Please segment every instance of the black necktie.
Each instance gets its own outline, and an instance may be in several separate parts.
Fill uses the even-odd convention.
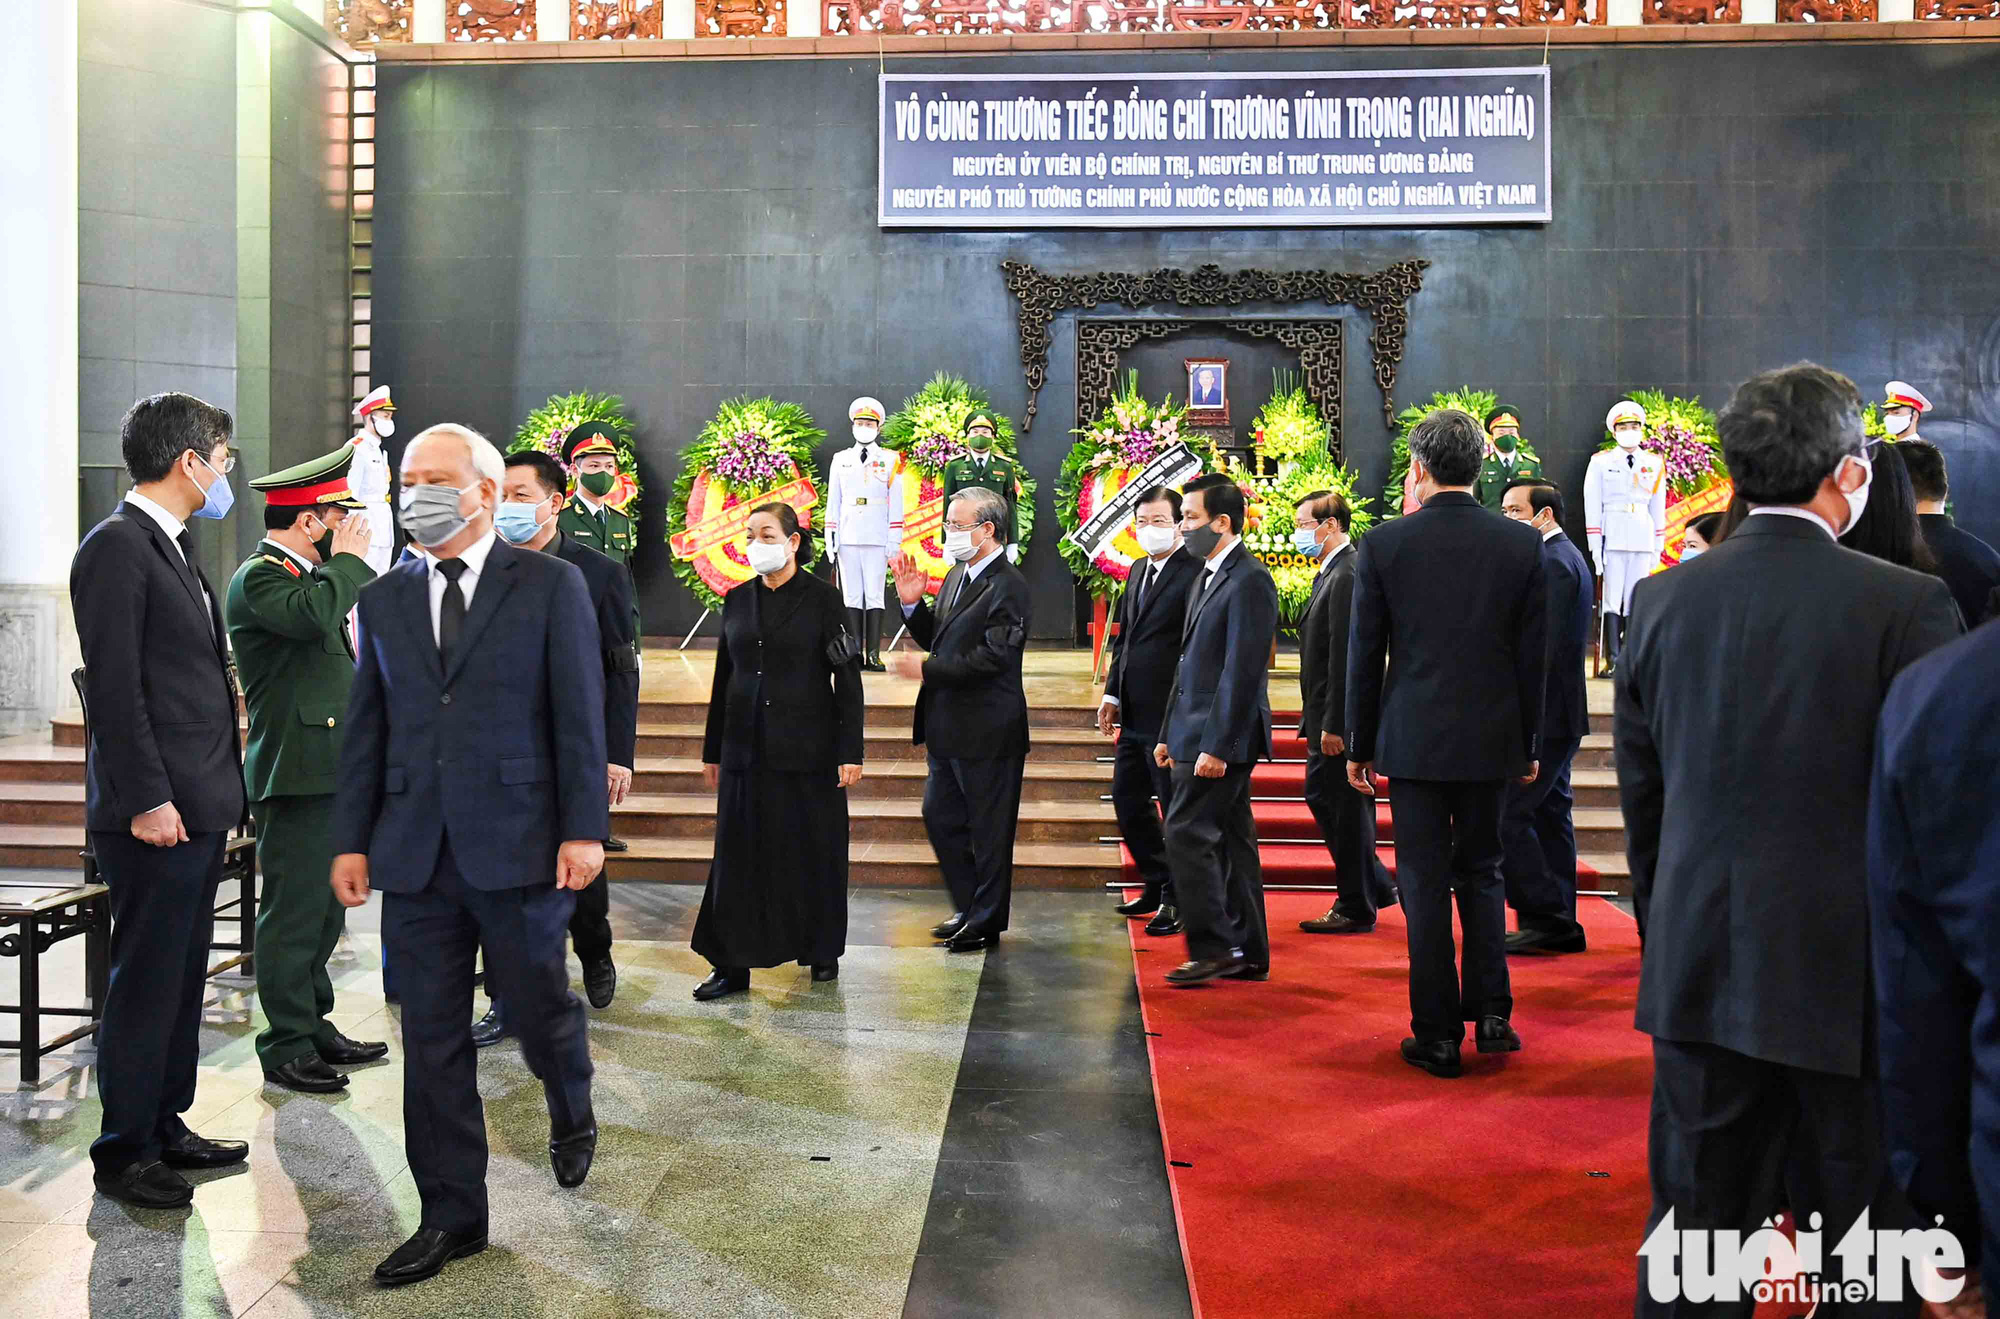
[[[176,540],[183,555],[184,561],[192,572],[193,566],[194,547],[190,531],[184,530]]]
[[[865,467],[869,461],[870,453],[869,446],[863,445],[860,451],[860,462]]]
[[[439,651],[442,664],[449,671],[453,655],[460,641],[466,616],[466,604],[459,580],[468,565],[461,559],[439,559],[436,568],[446,579],[439,624]]]

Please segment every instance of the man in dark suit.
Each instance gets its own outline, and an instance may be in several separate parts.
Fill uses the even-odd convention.
[[[1298,731],[1308,750],[1304,795],[1334,863],[1338,898],[1324,915],[1300,922],[1300,929],[1313,934],[1359,934],[1373,931],[1380,906],[1395,904],[1395,889],[1376,851],[1375,803],[1348,788],[1344,737],[1347,658],[1353,594],[1354,544],[1348,537],[1352,510],[1338,493],[1320,491],[1306,495],[1295,507],[1294,548],[1320,561],[1300,631],[1301,720]]]
[[[417,435],[402,457],[401,524],[429,551],[425,561],[397,566],[361,593],[362,647],[351,695],[335,811],[333,884],[346,906],[364,903],[372,885],[384,890],[383,939],[400,978],[406,1069],[404,1103],[407,1154],[423,1206],[419,1230],[375,1270],[378,1281],[391,1286],[420,1280],[487,1244],[486,1138],[470,1029],[473,965],[480,947],[550,1109],[550,1156],[558,1184],[572,1188],[586,1177],[597,1143],[583,1007],[569,991],[563,940],[576,898],[600,872],[608,823],[602,654],[588,591],[573,565],[498,541],[491,515],[506,473],[499,451],[475,432],[444,424]]]
[[[2000,1110],[2000,1042],[1990,1024],[1990,1006],[2000,995],[2000,966],[1995,965],[1990,916],[2000,905],[2000,778],[1993,773],[2000,716],[2000,628],[1985,627],[1913,663],[1893,684],[1882,709],[1869,797],[1868,876],[1885,1141],[1889,1166],[1924,1225],[1939,1217],[1965,1248],[1968,1265],[1986,1275],[2000,1268],[2000,1147],[1996,1147],[1992,1115]]]
[[[1135,513],[1135,533],[1148,556],[1133,564],[1115,612],[1119,635],[1096,719],[1101,733],[1115,739],[1112,800],[1120,831],[1145,886],[1140,896],[1115,908],[1124,917],[1151,917],[1144,932],[1157,937],[1182,933],[1162,827],[1162,813],[1172,797],[1172,775],[1153,761],[1166,699],[1178,663],[1191,583],[1201,565],[1182,549],[1178,530],[1183,505],[1179,492],[1163,486],[1144,491]]]
[[[231,1164],[247,1157],[246,1143],[199,1138],[180,1118],[194,1102],[199,1030],[215,901],[227,835],[246,813],[235,696],[230,679],[218,598],[193,557],[187,518],[224,516],[230,508],[230,414],[189,395],[168,392],[135,402],[121,423],[121,453],[134,487],[117,509],[84,538],[73,560],[70,589],[84,665],[84,694],[89,726],[85,824],[112,908],[109,986],[96,1035],[102,1132],[91,1148],[97,1190],[136,1207],[169,1208],[189,1204],[193,1189],[177,1170]]]
[[[1268,980],[1271,959],[1250,782],[1254,763],[1271,755],[1271,722],[1266,683],[1277,623],[1277,592],[1270,574],[1240,543],[1246,508],[1243,490],[1226,474],[1207,474],[1189,483],[1184,492],[1182,530],[1185,547],[1203,566],[1192,589],[1179,659],[1154,762],[1172,772],[1173,792],[1166,819],[1168,853],[1186,932],[1188,960],[1165,976],[1175,986],[1193,986],[1224,976]]]
[[[1947,583],[1967,628],[1979,626],[1988,615],[1988,600],[2000,585],[2000,552],[1976,535],[1957,527],[1951,515],[1945,511],[1949,493],[1946,465],[1941,451],[1927,441],[1911,440],[1896,445],[1911,478],[1921,531],[1937,562],[1936,573]]]
[[[1807,363],[1748,379],[1718,419],[1724,457],[1750,514],[1727,538],[1696,560],[1638,584],[1617,683],[1615,742],[1635,908],[1643,949],[1636,1025],[1655,1040],[1649,1161],[1653,1197],[1648,1233],[1672,1212],[1675,1230],[1751,1230],[1784,1206],[1799,1220],[1823,1216],[1823,1241],[1837,1243],[1864,1209],[1876,1228],[1903,1226],[1884,1169],[1876,1111],[1863,835],[1877,714],[1897,672],[1957,634],[1957,611],[1940,580],[1844,549],[1835,541],[1864,508],[1872,476],[1853,382]],[[1641,1280],[1640,1315],[1683,1313],[1686,1302],[1652,1297]]]
[[[944,546],[956,565],[942,583],[937,610],[923,599],[929,574],[903,554],[890,561],[910,635],[931,654],[901,651],[890,657],[889,672],[922,682],[914,712],[913,742],[926,748],[929,772],[923,806],[926,829],[953,903],[955,913],[932,930],[948,950],[959,953],[994,946],[1008,925],[1014,840],[1029,736],[1022,668],[1030,609],[1027,582],[1004,554],[1007,505],[1000,493],[970,486],[948,502]]]
[[[1572,763],[1588,728],[1584,662],[1593,620],[1596,587],[1589,563],[1561,529],[1565,506],[1559,488],[1539,477],[1522,477],[1512,482],[1502,494],[1501,511],[1510,519],[1527,524],[1541,536],[1543,565],[1549,594],[1548,619],[1549,654],[1537,776],[1531,783],[1509,783],[1502,805],[1503,874],[1507,900],[1517,913],[1519,929],[1506,937],[1508,952],[1584,952],[1587,938],[1576,919],[1577,857],[1573,822]]]
[[[1440,1077],[1459,1075],[1465,1022],[1474,1022],[1479,1053],[1518,1051],[1505,949],[1505,914],[1500,821],[1505,784],[1535,779],[1547,660],[1547,592],[1540,541],[1533,532],[1481,507],[1471,493],[1481,469],[1485,439],[1475,418],[1455,410],[1438,410],[1417,425],[1409,443],[1420,509],[1369,532],[1358,551],[1347,688],[1349,782],[1372,798],[1376,771],[1390,777],[1401,899],[1407,925],[1413,1036],[1401,1042],[1403,1059]],[[1464,935],[1462,979],[1455,965],[1452,914],[1454,895]]]
[[[629,572],[612,559],[559,530],[559,517],[564,506],[566,473],[553,457],[534,449],[506,455],[506,479],[494,527],[501,538],[526,550],[551,553],[578,568],[584,578],[596,618],[602,658],[605,699],[603,713],[609,762],[606,773],[609,802],[614,807],[626,800],[632,783],[639,698],[638,650],[633,625],[634,609]],[[569,931],[581,966],[586,995],[593,1009],[608,1008],[616,993],[617,973],[611,954],[613,936],[609,921],[608,873],[578,893]],[[486,1048],[511,1034],[498,996],[473,1028],[475,1046]]]

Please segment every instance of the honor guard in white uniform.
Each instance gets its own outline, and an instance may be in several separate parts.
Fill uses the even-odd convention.
[[[1921,417],[1932,409],[1930,401],[1909,383],[1893,379],[1885,387],[1885,398],[1878,410],[1884,430],[1891,439],[1900,442],[1920,439],[1918,429]]]
[[[1623,400],[1611,409],[1605,421],[1618,447],[1593,454],[1588,465],[1584,489],[1587,541],[1600,580],[1607,675],[1615,669],[1633,590],[1659,560],[1664,543],[1666,519],[1665,458],[1638,448],[1644,436],[1645,412],[1635,401]]]
[[[850,419],[854,446],[835,455],[830,465],[826,526],[828,554],[834,560],[854,635],[865,638],[864,669],[885,672],[880,653],[888,555],[900,547],[903,537],[904,514],[899,455],[878,443],[885,410],[879,399],[860,397],[850,405]]]
[[[365,560],[377,575],[387,571],[394,557],[395,527],[390,466],[383,441],[394,433],[394,406],[388,385],[373,389],[352,409],[359,428],[349,442],[355,451],[349,470],[348,485],[351,494],[361,502],[363,514],[370,524],[370,541]]]

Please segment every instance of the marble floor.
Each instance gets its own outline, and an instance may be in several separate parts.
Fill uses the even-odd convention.
[[[798,966],[755,973],[750,995],[703,1006],[688,997],[707,967],[685,947],[698,889],[629,883],[613,890],[621,982],[616,1003],[591,1019],[601,1153],[583,1188],[559,1191],[548,1168],[541,1089],[509,1042],[481,1054],[480,1079],[491,1144],[491,1248],[427,1283],[395,1292],[375,1289],[369,1270],[417,1224],[418,1204],[402,1150],[398,1013],[382,999],[372,907],[363,908],[336,960],[338,1024],[353,1037],[391,1040],[389,1061],[354,1070],[348,1093],[329,1099],[265,1087],[252,1047],[260,1019],[242,981],[211,981],[194,1129],[253,1143],[248,1165],[199,1177],[191,1211],[137,1212],[93,1195],[87,1147],[99,1124],[87,1045],[50,1056],[38,1090],[0,1089],[0,1290],[8,1313],[58,1319],[70,1316],[605,1316],[1176,1315],[1189,1313],[1124,931],[1100,894],[1022,893],[1008,941],[989,955],[946,956],[926,936],[942,905],[930,892],[857,891],[841,980],[816,986]]]

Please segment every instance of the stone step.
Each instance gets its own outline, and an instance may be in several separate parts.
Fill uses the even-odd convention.
[[[635,795],[613,811],[612,828],[617,836],[630,842],[645,838],[713,838],[715,826],[715,798],[707,794]],[[1110,804],[1091,800],[1025,800],[1021,803],[1016,834],[1018,843],[1093,843],[1118,831]],[[850,800],[850,837],[853,841],[927,843],[920,796]]]
[[[1121,854],[1117,846],[1017,842],[1014,855],[1014,884],[1023,889],[1100,889],[1121,879]],[[707,838],[631,838],[630,851],[607,858],[607,870],[615,880],[705,883],[712,857],[712,841]],[[939,887],[943,885],[929,843],[853,840],[850,847],[850,884],[861,887]]]
[[[1029,762],[1093,761],[1107,745],[1106,740],[1092,727],[1070,728],[1039,728],[1031,730]],[[699,758],[704,744],[703,724],[641,724],[638,734],[638,754],[643,757]],[[909,728],[868,727],[864,731],[864,756],[866,761],[907,760],[924,761],[926,749],[912,744]]]
[[[1029,761],[1024,768],[1023,801],[1066,800],[1080,802],[1107,801],[1111,778],[1111,763],[1083,760]],[[928,776],[927,762],[917,759],[878,759],[866,763],[862,780],[848,790],[850,802],[899,798],[920,799]],[[635,771],[634,794],[663,795],[705,794],[706,790],[698,757],[642,757]]]

